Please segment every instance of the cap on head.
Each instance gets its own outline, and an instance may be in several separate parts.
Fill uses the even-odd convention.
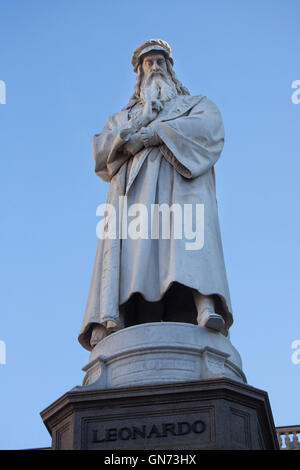
[[[167,42],[160,39],[150,39],[140,44],[134,51],[132,55],[131,62],[134,68],[135,73],[136,72],[142,56],[151,51],[161,51],[166,55],[173,65],[173,60],[171,56],[171,48]]]

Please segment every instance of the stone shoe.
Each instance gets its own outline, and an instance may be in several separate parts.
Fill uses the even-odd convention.
[[[90,344],[93,349],[100,341],[101,341],[106,337],[111,334],[121,329],[121,326],[117,325],[114,321],[107,321],[106,323],[106,327],[100,324],[95,324],[92,330],[90,341]]]
[[[198,323],[199,326],[203,326],[217,331],[222,331],[226,325],[222,316],[216,313],[206,310],[201,314],[200,320],[199,318]]]
[[[91,347],[93,348],[103,339],[108,335],[108,332],[106,328],[99,324],[94,326],[91,334],[90,343]]]

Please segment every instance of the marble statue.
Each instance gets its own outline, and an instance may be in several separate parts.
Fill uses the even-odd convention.
[[[109,183],[107,202],[116,208],[118,224],[122,224],[124,207],[119,205],[120,198],[126,197],[127,208],[137,203],[145,206],[166,204],[170,207],[174,204],[202,204],[204,208],[204,243],[200,249],[186,250],[186,240],[178,238],[145,237],[137,239],[117,237],[99,239],[87,303],[78,341],[90,351],[104,338],[112,332],[138,324],[156,322],[181,322],[196,325],[221,333],[226,337],[232,322],[232,311],[223,254],[216,198],[214,166],[220,156],[224,142],[224,130],[221,115],[215,104],[203,94],[192,96],[179,80],[174,72],[170,46],[164,40],[152,39],[139,44],[132,56],[132,63],[136,77],[133,95],[125,107],[109,117],[103,130],[93,138],[93,154],[96,174],[103,180]]]

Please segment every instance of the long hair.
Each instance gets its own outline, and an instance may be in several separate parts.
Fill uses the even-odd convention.
[[[188,89],[182,85],[182,84],[178,79],[173,69],[173,67],[171,62],[166,56],[166,60],[167,70],[171,78],[175,85],[178,95],[190,95],[190,93]],[[139,100],[140,98],[140,93],[143,76],[142,64],[139,64],[137,71],[136,81],[134,87],[134,91],[129,101],[132,100]]]

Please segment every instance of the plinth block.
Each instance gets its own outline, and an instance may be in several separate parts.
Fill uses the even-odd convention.
[[[42,418],[52,437],[52,449],[97,450],[145,449],[152,450],[192,449],[278,449],[278,443],[268,396],[266,392],[237,381],[226,378],[215,379],[166,384],[146,385],[95,390],[90,390],[83,386],[81,390],[75,388],[65,394],[41,413]]]

